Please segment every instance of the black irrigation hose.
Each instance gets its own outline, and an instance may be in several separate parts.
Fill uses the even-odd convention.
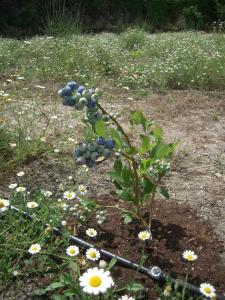
[[[172,277],[161,271],[161,269],[157,266],[155,266],[151,268],[147,268],[139,265],[119,256],[115,255],[114,254],[103,249],[98,249],[101,255],[109,259],[116,258],[118,263],[122,266],[132,269],[142,274],[147,275],[153,279],[155,281],[160,281],[164,282],[168,279],[174,284],[176,284],[181,287],[187,289],[193,293],[202,295],[200,291],[199,287],[192,284],[179,279],[176,279]],[[94,246],[77,237],[70,235],[69,240],[70,241],[74,242],[84,248],[88,249]],[[13,210],[18,212],[31,221],[34,218],[26,212],[19,209],[18,208],[11,205],[10,208]],[[53,232],[57,235],[61,235],[61,233],[59,229],[55,227],[53,227]],[[225,296],[216,294],[216,299],[218,300],[225,300]],[[50,225],[46,224],[44,225],[47,227]]]

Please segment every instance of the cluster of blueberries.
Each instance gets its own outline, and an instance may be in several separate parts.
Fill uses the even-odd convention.
[[[76,110],[81,110],[86,106],[91,110],[96,108],[96,104],[98,97],[98,91],[100,90],[96,89],[97,90],[91,89],[87,90],[83,85],[79,86],[75,81],[71,81],[66,84],[66,86],[59,90],[58,93],[63,99],[63,104],[69,106],[75,106]]]
[[[94,142],[82,143],[80,143],[76,149],[74,154],[77,160],[77,163],[83,165],[81,164],[86,164],[89,168],[94,166],[96,160],[100,157],[108,158],[111,154],[115,146],[115,144],[113,140],[109,139],[105,139],[102,137],[98,137]]]

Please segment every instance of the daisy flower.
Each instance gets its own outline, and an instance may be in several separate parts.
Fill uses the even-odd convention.
[[[17,144],[15,143],[10,143],[10,147],[13,148],[17,146]]]
[[[76,194],[75,193],[70,191],[66,191],[66,193],[65,191],[63,197],[68,200],[71,200],[75,198],[76,196]]]
[[[135,298],[131,297],[127,296],[129,295],[125,295],[121,297],[117,300],[135,300]]]
[[[144,240],[143,241],[150,239],[151,234],[150,233],[149,231],[143,231],[139,232],[138,236],[140,240]]]
[[[215,296],[215,288],[210,284],[206,283],[202,283],[200,286],[200,292],[205,296],[211,298]]]
[[[184,259],[185,259],[189,261],[193,261],[197,259],[197,256],[193,251],[189,250],[185,250],[182,255]]]
[[[9,189],[15,189],[17,187],[17,183],[12,183],[14,184],[10,184],[9,187],[8,185]]]
[[[97,235],[97,231],[93,228],[90,228],[86,230],[86,234],[91,237],[95,237]]]
[[[27,207],[30,208],[35,208],[39,206],[39,204],[37,202],[33,201],[29,202],[27,202]]]
[[[61,151],[58,149],[54,149],[55,154],[56,153],[59,153]]]
[[[3,212],[7,210],[10,204],[11,203],[7,200],[3,199],[0,198],[0,212]]]
[[[43,195],[47,197],[50,197],[52,194],[52,192],[48,191],[42,191]]]
[[[100,252],[94,248],[91,248],[87,250],[86,253],[86,258],[93,261],[97,261],[100,257]]]
[[[18,192],[25,192],[26,190],[26,188],[21,186],[19,187],[17,187],[16,190]]]
[[[96,266],[95,268],[91,268],[86,271],[83,275],[79,277],[80,285],[83,289],[84,292],[90,294],[97,295],[101,293],[104,293],[110,288],[114,285],[114,283],[110,275],[109,271],[106,271],[106,272],[102,269],[98,269]]]
[[[29,249],[28,252],[33,255],[34,254],[39,253],[41,249],[41,248],[40,244],[32,244]]]
[[[165,295],[163,296],[169,297],[171,295],[172,289],[171,285],[167,285],[164,289],[163,294]]]
[[[20,177],[24,176],[25,172],[23,171],[19,172],[18,171],[17,176]]]
[[[87,194],[87,190],[86,186],[82,185],[79,185],[78,189],[80,194],[83,195]]]
[[[69,246],[66,250],[67,255],[68,255],[73,257],[78,255],[79,253],[79,248],[76,246]]]

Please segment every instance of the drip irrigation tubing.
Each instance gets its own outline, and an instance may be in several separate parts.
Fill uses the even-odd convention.
[[[154,266],[149,268],[139,265],[133,262],[122,257],[116,255],[103,249],[98,249],[101,255],[107,259],[111,259],[115,258],[117,263],[122,266],[127,268],[132,269],[142,274],[149,276],[153,281],[157,281],[166,282],[168,278],[170,282],[188,290],[193,293],[197,294],[202,295],[200,291],[199,286],[194,285],[183,280],[171,277],[170,275],[163,272],[158,266]],[[95,247],[94,245],[90,244],[83,240],[70,234],[69,241],[73,242],[82,247],[86,249]],[[23,216],[31,221],[33,220],[33,217],[25,211],[22,211],[18,208],[14,206],[10,205],[10,209],[19,213]],[[60,237],[61,233],[60,229],[53,227],[52,229],[54,233]],[[216,300],[225,300],[225,295],[216,294]],[[49,224],[45,224],[45,227],[51,226]]]

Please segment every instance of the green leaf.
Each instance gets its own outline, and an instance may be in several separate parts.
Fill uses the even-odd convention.
[[[117,196],[122,199],[124,200],[131,201],[132,201],[132,198],[129,192],[129,191],[122,189],[124,190],[118,189],[116,192]]]
[[[37,289],[33,291],[33,294],[36,295],[41,296],[45,294],[46,294],[46,290],[44,289]]]
[[[162,139],[163,137],[163,129],[160,127],[155,127],[152,132],[154,137],[158,140],[158,139]]]
[[[58,288],[64,287],[65,285],[61,282],[54,282],[48,286],[45,290],[46,292],[54,290]]]
[[[132,147],[127,149],[126,154],[129,155],[134,155],[138,153],[138,149],[136,147],[132,146]]]
[[[105,137],[107,132],[107,129],[104,121],[100,120],[97,120],[95,124],[95,130],[97,135],[103,137]]]
[[[56,300],[64,300],[67,298],[65,296],[61,295],[53,295],[53,298],[51,299]]]
[[[123,220],[125,224],[129,224],[133,221],[133,217],[132,213],[130,213],[126,212],[122,214]]]
[[[129,167],[125,165],[122,170],[122,175],[124,184],[127,186],[132,186],[133,184],[133,174],[130,168],[131,167]]]
[[[163,186],[160,186],[156,188],[156,191],[160,194],[164,196],[165,198],[169,199],[169,192],[167,188]]]
[[[106,268],[107,271],[110,271],[117,262],[117,258],[115,257],[113,257],[109,263]]]
[[[136,292],[140,291],[144,289],[143,285],[142,285],[138,283],[134,283],[136,282],[132,283],[129,283],[126,287],[128,291]]]
[[[121,159],[116,159],[114,163],[114,168],[115,172],[119,175],[121,175],[122,169],[122,163]]]
[[[118,131],[114,129],[115,130],[112,130],[111,136],[115,143],[116,150],[117,149],[121,149],[122,147],[123,141]]]
[[[176,146],[175,144],[171,143],[170,144],[158,143],[153,149],[151,153],[151,156],[157,159],[164,159],[170,156],[173,152]]]
[[[142,153],[144,153],[150,150],[151,146],[150,144],[150,140],[149,136],[144,135],[140,135],[141,141],[142,141],[142,145],[140,151]]]
[[[107,173],[111,178],[113,180],[117,181],[119,183],[123,184],[124,182],[122,176],[118,174],[114,171],[108,171]]]
[[[142,112],[138,111],[133,111],[135,112],[131,112],[130,122],[133,126],[133,124],[138,125],[142,125],[144,130],[146,131],[146,127],[147,119],[143,116]]]
[[[143,194],[146,195],[150,194],[154,190],[155,186],[150,180],[151,179],[145,178],[143,178],[141,182],[142,184],[143,190]]]

